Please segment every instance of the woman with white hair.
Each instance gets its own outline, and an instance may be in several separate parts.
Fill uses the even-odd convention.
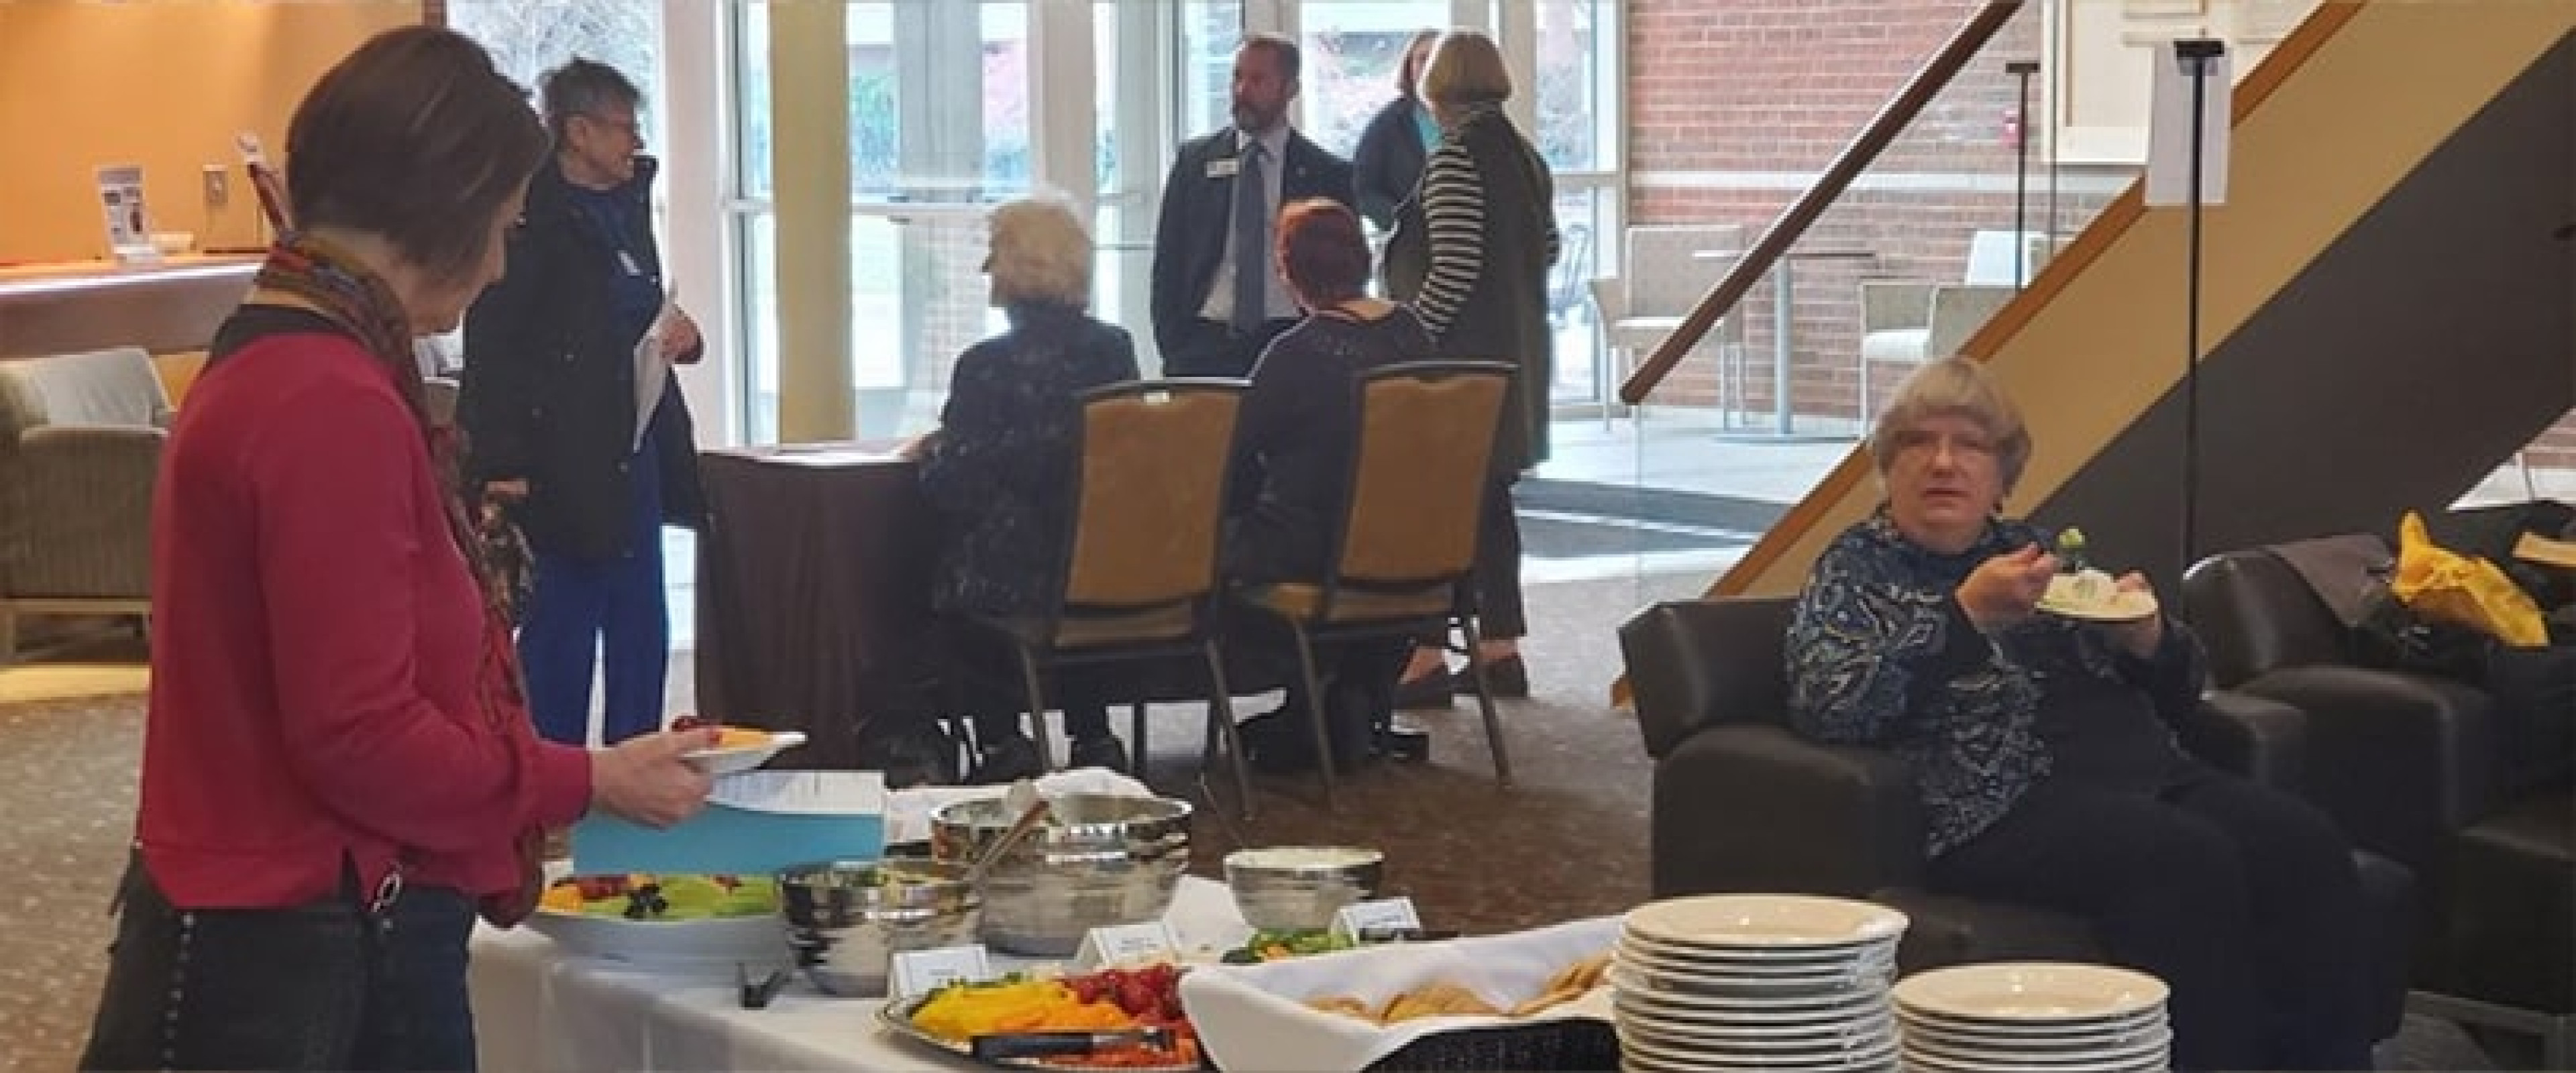
[[[942,519],[944,537],[933,594],[937,609],[951,614],[1009,615],[1035,611],[1053,597],[1046,590],[1072,508],[1067,478],[1081,422],[1077,396],[1087,389],[1138,378],[1131,335],[1088,315],[1094,245],[1070,207],[1052,200],[1026,199],[1000,206],[989,219],[990,303],[1006,312],[1011,327],[1001,335],[976,343],[957,360],[939,429],[920,444],[922,486]],[[1060,687],[1074,766],[1126,767],[1125,751],[1109,731],[1105,705],[1083,675],[1067,674]],[[1004,781],[1040,773],[1036,749],[1011,712],[976,714],[979,754],[970,781]]]
[[[2102,625],[2039,612],[2038,603],[2060,566],[2047,533],[1999,512],[2030,456],[2031,440],[2016,409],[1974,361],[1954,357],[1924,366],[1900,388],[1868,440],[1887,498],[1825,550],[1796,606],[1788,640],[1792,723],[1818,741],[1885,748],[1907,762],[1920,789],[1932,890],[2044,907],[2086,918],[2111,960],[2157,975],[2172,988],[2173,1060],[2182,1069],[2354,1069],[2370,1065],[2363,992],[2370,975],[2362,895],[2349,844],[2327,817],[2295,797],[2209,767],[2180,749],[2175,731],[2196,709],[2205,683],[2204,657],[2190,632],[2160,615]],[[2146,591],[2147,581],[2133,572],[2116,580],[2118,589]]]

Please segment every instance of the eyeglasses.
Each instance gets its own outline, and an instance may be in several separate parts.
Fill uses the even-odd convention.
[[[1996,447],[1992,440],[1981,433],[1949,434],[1920,429],[1902,431],[1894,436],[1894,445],[1898,454],[1937,454],[1939,449],[1945,448],[1954,456],[1972,455],[1990,457],[1996,454]]]
[[[579,117],[624,133],[631,138],[642,140],[643,130],[639,119],[630,116],[622,118],[601,115],[594,113],[578,113]]]

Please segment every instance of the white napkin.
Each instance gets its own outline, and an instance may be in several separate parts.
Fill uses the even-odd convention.
[[[887,793],[884,808],[884,840],[889,844],[922,841],[931,837],[931,814],[938,808],[955,801],[1001,797],[1008,788],[1004,786],[940,787],[922,786]],[[1042,798],[1073,794],[1094,794],[1125,797],[1156,797],[1147,785],[1110,769],[1095,767],[1047,773],[1034,781]]]
[[[1345,995],[1377,1008],[1400,992],[1444,981],[1472,989],[1491,1004],[1505,1009],[1541,995],[1549,978],[1575,961],[1609,952],[1620,932],[1621,917],[1600,917],[1511,934],[1426,943],[1399,943],[1249,966],[1204,966],[1184,975],[1180,988],[1185,1008],[1206,1050],[1217,1066],[1230,1071],[1362,1069],[1426,1034],[1579,1017],[1611,1022],[1610,990],[1602,985],[1581,998],[1520,1019],[1492,1016],[1422,1018],[1387,1026],[1304,1006],[1307,999]]]

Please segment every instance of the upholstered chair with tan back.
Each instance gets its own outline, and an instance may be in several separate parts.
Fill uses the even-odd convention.
[[[1470,576],[1477,549],[1480,509],[1513,368],[1496,362],[1399,363],[1368,371],[1358,379],[1359,436],[1334,550],[1325,576],[1312,580],[1250,586],[1238,593],[1243,602],[1288,624],[1294,637],[1309,722],[1328,806],[1333,800],[1336,780],[1314,648],[1345,639],[1445,633],[1453,623],[1463,631],[1471,652],[1479,640]],[[1475,689],[1498,781],[1510,782],[1509,762],[1482,662],[1474,663]]]
[[[0,361],[0,662],[14,652],[16,618],[23,614],[146,615],[149,609],[150,559],[149,527],[154,485],[171,409],[152,359],[140,348],[115,349]]]
[[[1212,759],[1220,734],[1231,742],[1233,727],[1218,636],[1221,537],[1233,440],[1244,389],[1240,381],[1170,380],[1114,384],[1082,394],[1079,450],[1072,474],[1077,486],[1060,564],[1061,600],[1033,615],[975,620],[1013,641],[1041,763],[1051,767],[1043,671],[1050,666],[1196,656],[1206,664],[1209,709],[1207,751]],[[1147,755],[1145,705],[1135,704],[1130,744],[1137,774],[1143,774]],[[1243,808],[1251,809],[1250,786],[1240,747],[1230,747]]]

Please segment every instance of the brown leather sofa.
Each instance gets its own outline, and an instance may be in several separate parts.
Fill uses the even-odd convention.
[[[2533,750],[2532,741],[2564,740],[2530,732],[2480,690],[2456,681],[2355,665],[2351,630],[2319,593],[2369,584],[2366,577],[2304,576],[2285,553],[2320,571],[2314,542],[2224,553],[2197,564],[2185,579],[2185,603],[2210,652],[2213,676],[2219,686],[2292,704],[2308,714],[2306,792],[2367,848],[2403,863],[2419,877],[2424,908],[2413,934],[2412,1003],[2420,1012],[2538,1038],[2540,1068],[2566,1069],[2576,1058],[2576,838],[2576,760],[2562,748]],[[2524,716],[2576,719],[2576,713],[2539,713]]]
[[[1902,972],[1966,962],[2027,959],[2099,962],[2104,958],[2087,925],[2076,917],[2028,906],[1934,894],[1923,889],[1923,822],[1913,776],[1896,756],[1875,749],[1817,744],[1788,729],[1785,637],[1792,601],[1786,598],[1729,598],[1657,604],[1641,612],[1619,630],[1636,712],[1648,753],[1656,760],[1651,806],[1652,889],[1657,898],[1720,892],[1808,893],[1870,899],[1902,909],[1912,920],[1898,955]],[[2187,747],[2214,764],[2275,785],[2295,785],[2301,776],[2303,714],[2285,704],[2238,694],[2212,694],[2185,736]],[[2411,909],[2412,881],[2403,868],[2367,853],[2359,855],[2377,929],[2364,940],[2398,951]],[[2392,1037],[2402,1017],[2405,989],[2398,957],[2391,956],[2371,1016],[2375,1039]]]

